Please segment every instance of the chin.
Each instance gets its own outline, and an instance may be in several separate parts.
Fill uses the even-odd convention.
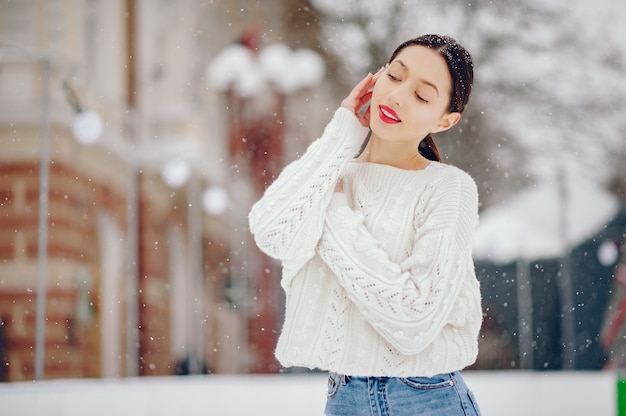
[[[369,127],[373,134],[380,138],[388,139],[392,139],[394,135],[390,130],[390,126],[386,124],[380,120],[376,118],[371,118],[370,120]]]

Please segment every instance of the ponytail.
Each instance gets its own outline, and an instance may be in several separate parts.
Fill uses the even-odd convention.
[[[426,158],[433,161],[441,162],[442,160],[438,149],[433,139],[431,134],[429,134],[420,142],[418,150],[420,154]]]

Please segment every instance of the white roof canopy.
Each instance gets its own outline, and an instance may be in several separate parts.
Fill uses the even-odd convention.
[[[616,215],[619,208],[619,200],[599,186],[580,178],[570,178],[562,181],[562,185],[557,182],[544,182],[523,190],[501,204],[489,208],[481,214],[474,241],[474,258],[499,263],[505,263],[521,259],[532,259],[561,257],[570,249],[595,234]]]

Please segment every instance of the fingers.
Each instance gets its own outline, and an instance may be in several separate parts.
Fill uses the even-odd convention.
[[[383,66],[374,74],[368,73],[354,88],[352,93],[355,93],[356,97],[359,97],[367,92],[367,91],[374,86],[377,80],[387,67]]]
[[[383,66],[374,74],[373,73],[371,84],[372,88],[374,86],[380,77],[384,72],[386,68],[387,67]]]
[[[370,101],[373,93],[373,91],[369,90],[359,98],[358,109],[360,109]]]
[[[368,73],[353,89],[348,97],[361,101],[361,97],[365,96],[375,84],[378,79],[385,69],[385,67],[381,67],[381,69],[375,74]]]
[[[382,68],[378,71],[372,76],[370,89],[374,89],[373,88],[382,74],[383,74],[386,68],[387,67],[380,67]]]
[[[371,107],[369,105],[362,117],[362,119],[365,123],[364,126],[369,126],[370,120],[370,111]]]
[[[374,74],[369,73],[361,82],[358,86],[362,86],[359,96],[362,103],[369,101],[371,97],[372,88],[374,87],[379,77],[381,76],[385,69],[385,67],[382,67]],[[364,100],[364,96],[366,99]]]
[[[369,73],[357,84],[346,98],[342,102],[342,106],[349,109],[354,112],[362,125],[369,127],[369,123],[370,111],[368,107],[362,116],[360,112],[370,101],[373,93],[373,89],[379,77],[382,75],[387,66],[383,66],[374,74]]]
[[[350,95],[353,98],[359,101],[362,96],[367,93],[370,88],[374,85],[372,81],[373,81],[373,75],[369,72],[366,77],[358,84],[354,87]]]

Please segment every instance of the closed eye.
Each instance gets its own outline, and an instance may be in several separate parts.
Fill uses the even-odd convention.
[[[425,99],[416,92],[415,95],[416,97],[419,101],[424,103],[428,105],[429,101]],[[399,81],[399,78],[390,73],[387,73],[388,78],[393,81]]]

